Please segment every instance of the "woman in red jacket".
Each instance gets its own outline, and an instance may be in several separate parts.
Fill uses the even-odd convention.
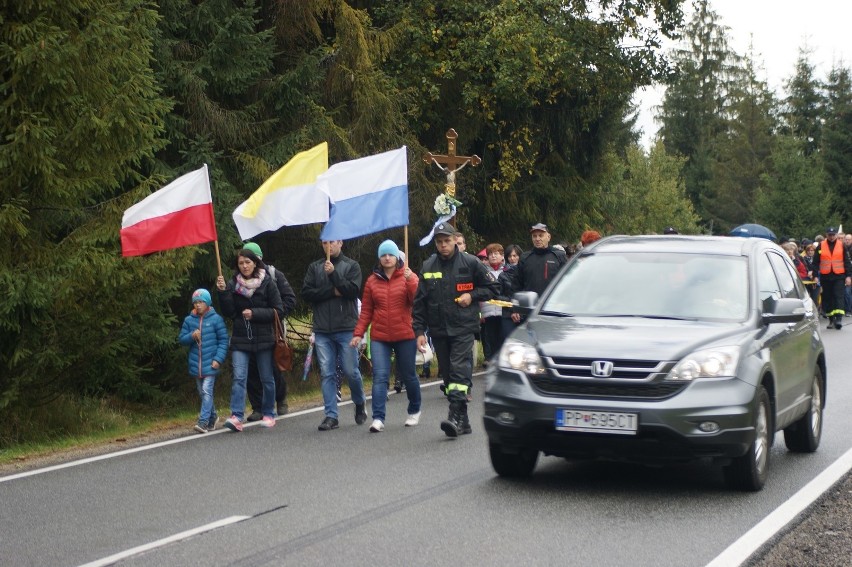
[[[418,276],[402,263],[398,246],[392,240],[385,240],[378,248],[379,263],[365,283],[359,320],[354,330],[351,346],[355,347],[360,343],[371,323],[371,353],[373,374],[372,393],[372,408],[373,420],[369,432],[380,432],[384,430],[385,410],[391,363],[391,352],[395,353],[397,373],[404,381],[409,403],[405,426],[410,427],[419,424],[421,401],[420,386],[415,367],[416,342],[412,324],[412,308],[419,281]]]

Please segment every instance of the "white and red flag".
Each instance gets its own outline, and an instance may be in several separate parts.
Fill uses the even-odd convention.
[[[158,251],[215,241],[217,237],[207,165],[184,175],[126,210],[122,220],[121,237],[122,253],[123,257],[143,255]]]

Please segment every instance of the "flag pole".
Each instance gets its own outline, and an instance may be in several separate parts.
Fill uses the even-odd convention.
[[[218,276],[221,277],[223,276],[219,248],[218,240],[217,238],[214,242],[214,246],[216,255],[218,272]]]
[[[408,225],[404,225],[404,252],[406,260],[405,265],[410,267],[410,263],[408,247]]]

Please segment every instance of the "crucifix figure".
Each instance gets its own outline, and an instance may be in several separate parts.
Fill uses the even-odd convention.
[[[455,130],[451,128],[447,131],[446,136],[448,143],[448,153],[444,155],[428,153],[423,156],[423,161],[427,164],[433,163],[446,173],[447,178],[445,186],[446,193],[451,197],[455,198],[455,174],[464,167],[469,164],[476,166],[481,163],[481,158],[476,155],[468,156],[460,156],[456,155],[456,142],[458,135]]]

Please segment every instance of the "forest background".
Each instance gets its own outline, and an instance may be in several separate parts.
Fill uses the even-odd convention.
[[[587,227],[608,235],[659,232],[671,224],[684,233],[725,233],[742,222],[763,222],[781,236],[813,238],[829,222],[843,223],[852,200],[852,92],[849,69],[840,63],[825,77],[817,77],[804,50],[781,97],[760,80],[760,61],[728,48],[727,30],[705,0],[697,0],[693,18],[685,21],[683,0],[417,0],[373,1],[313,0],[0,0],[0,236],[7,243],[0,251],[0,413],[5,417],[0,449],[26,440],[33,428],[59,437],[69,431],[68,420],[49,418],[62,413],[84,422],[89,408],[110,404],[157,408],[194,394],[176,336],[193,288],[213,286],[217,266],[212,244],[122,259],[118,231],[123,211],[181,174],[209,164],[222,260],[228,274],[241,243],[231,218],[232,211],[294,154],[327,140],[331,164],[408,145],[411,263],[416,269],[432,250],[415,246],[434,221],[433,201],[443,191],[444,173],[419,159],[425,152],[446,153],[446,130],[459,132],[458,153],[483,157],[482,166],[466,168],[456,179],[463,207],[458,222],[474,251],[493,241],[529,247],[528,226],[541,221],[552,227],[555,242],[573,243]],[[320,257],[319,226],[286,228],[257,237],[267,259],[285,273],[298,294],[307,264]],[[648,150],[639,146],[633,92],[656,81],[666,84],[658,142]],[[380,239],[402,242],[402,228],[346,242],[344,249],[369,274]],[[679,38],[678,49],[663,51],[662,38]],[[296,316],[309,320],[308,306],[300,302]]]

